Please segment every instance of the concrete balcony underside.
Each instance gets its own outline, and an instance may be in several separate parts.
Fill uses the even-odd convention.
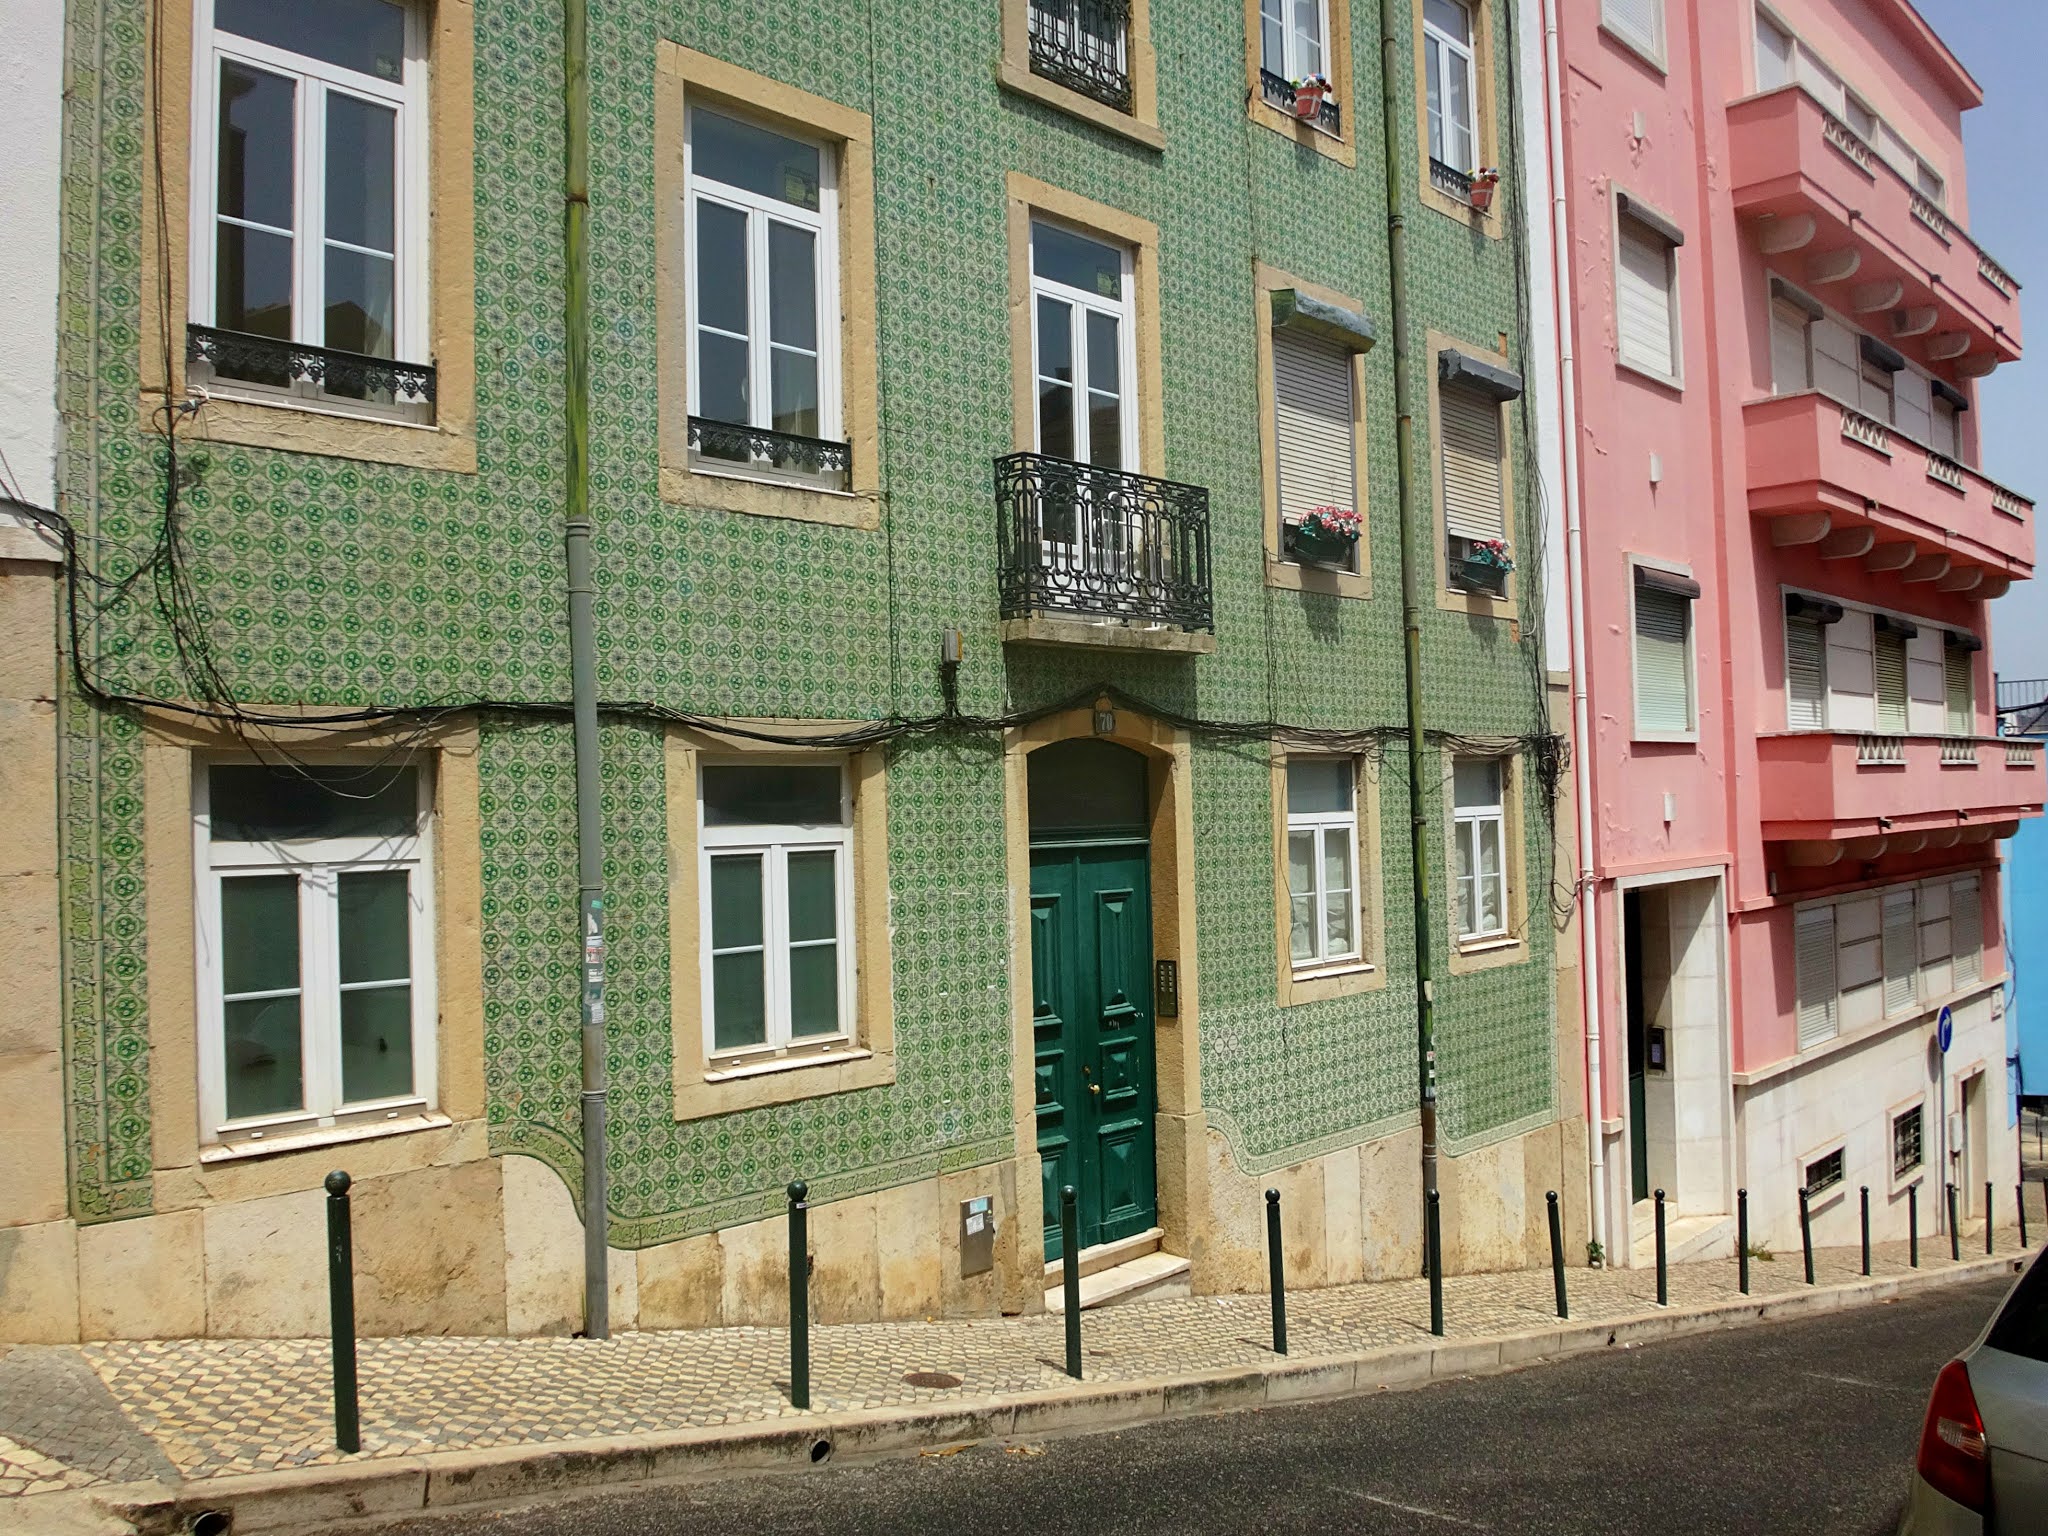
[[[2034,564],[2034,507],[2032,502],[1823,394],[1811,391],[1750,402],[1744,409],[1747,496],[1751,513],[1771,520],[1772,541],[1782,547],[1817,544],[1823,557],[1857,561],[1873,573],[1891,573],[1904,584],[1927,582],[1937,590],[1986,599],[2000,597],[2013,581],[2031,578]]]
[[[1762,830],[1765,841],[1782,844],[1789,863],[1814,866],[1988,841],[2011,834],[2020,819],[2040,815],[2048,790],[2040,744],[2009,738],[1878,735],[1869,732],[1773,732],[1757,740]]]
[[[1964,229],[1909,183],[1844,123],[1799,87],[1790,86],[1734,103],[1728,109],[1731,192],[1737,213],[1756,223],[1758,241],[1767,255],[1804,266],[1806,283],[1842,310],[1866,313],[1889,310],[1889,333],[1897,339],[1923,337],[1928,356],[1975,377],[2022,355],[2018,284]]]

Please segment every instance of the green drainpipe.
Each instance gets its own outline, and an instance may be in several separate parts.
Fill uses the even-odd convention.
[[[605,1044],[602,827],[589,456],[588,212],[589,112],[587,60],[587,0],[564,0],[565,217],[566,545],[576,797],[580,931],[583,945],[581,1029],[585,1335],[599,1340],[609,1336],[606,1144],[607,1086]]]

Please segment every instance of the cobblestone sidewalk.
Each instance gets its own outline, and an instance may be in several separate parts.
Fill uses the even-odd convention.
[[[0,1356],[0,1495],[17,1496],[102,1483],[202,1478],[436,1451],[522,1446],[641,1432],[762,1422],[787,1417],[787,1335],[784,1329],[734,1328],[693,1332],[622,1334],[611,1340],[402,1337],[361,1342],[362,1456],[348,1459],[333,1450],[328,1347],[325,1340],[182,1340],[16,1348]],[[1052,1317],[836,1325],[812,1330],[812,1399],[817,1412],[934,1403],[1064,1387],[1062,1320]],[[1085,1377],[1099,1384],[1271,1363],[1268,1303],[1262,1295],[1139,1302],[1084,1314]],[[1307,1359],[1428,1341],[1428,1289],[1421,1279],[1290,1293],[1290,1356]],[[1556,1319],[1548,1269],[1448,1278],[1444,1288],[1447,1338],[1475,1340],[1537,1330]],[[1572,1320],[1601,1322],[1654,1310],[1655,1272],[1568,1270]],[[1679,1307],[1740,1300],[1734,1260],[1674,1266],[1669,1301]],[[1751,1264],[1753,1299],[1805,1289],[1798,1250]],[[1815,1281],[1826,1286],[1859,1278],[1857,1249],[1818,1251]],[[1874,1276],[1908,1273],[1905,1244],[1876,1250]],[[1945,1238],[1921,1243],[1922,1269],[1952,1268]],[[2000,1230],[1995,1251],[2017,1257],[2018,1232]],[[1984,1257],[1981,1230],[1962,1244],[1964,1262]]]

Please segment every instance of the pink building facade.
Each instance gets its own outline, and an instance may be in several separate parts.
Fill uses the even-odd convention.
[[[1960,120],[1980,88],[1905,0],[1546,0],[1558,299],[1580,768],[1589,874],[1582,900],[1596,1232],[1614,1263],[1649,1262],[1654,1191],[1664,1190],[1673,1258],[1733,1252],[1738,1189],[1748,1189],[1752,1238],[1784,1252],[1798,1243],[1798,1190],[1807,1187],[1817,1242],[1854,1242],[1864,1186],[1878,1237],[1904,1236],[1915,1194],[1924,1238],[1938,1230],[1945,1182],[1957,1184],[1966,1225],[1981,1217],[1987,1179],[2009,1204],[2017,1153],[2006,1115],[1998,842],[2044,801],[2039,747],[1996,738],[1987,602],[2033,574],[2034,506],[1981,474],[1973,381],[2021,355],[2018,284],[1970,238]],[[1953,1026],[1946,1053],[1935,1042],[1944,1009]]]

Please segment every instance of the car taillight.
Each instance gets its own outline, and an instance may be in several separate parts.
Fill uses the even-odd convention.
[[[1973,1511],[1984,1513],[1989,1501],[1988,1449],[1982,1421],[1964,1362],[1957,1360],[1945,1365],[1938,1376],[1927,1407],[1917,1458],[1918,1473],[1935,1491]]]

